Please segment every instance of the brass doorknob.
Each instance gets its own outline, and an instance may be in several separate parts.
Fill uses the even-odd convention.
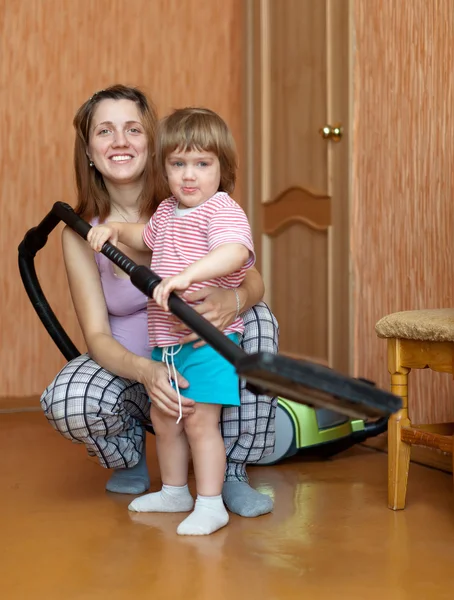
[[[329,139],[334,142],[338,142],[341,140],[343,133],[343,129],[340,123],[332,126],[330,125],[326,125],[318,131],[323,139]]]

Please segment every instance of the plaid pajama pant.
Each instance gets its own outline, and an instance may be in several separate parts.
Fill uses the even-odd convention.
[[[139,460],[142,453],[145,436],[145,425],[149,424],[150,405],[148,396],[142,384],[116,376],[102,368],[85,353],[67,363],[41,396],[41,405],[45,415],[55,430],[71,441],[85,445],[89,454],[98,457],[100,464],[107,468],[122,468],[133,467]],[[241,406],[222,408],[220,428],[226,448],[227,462],[225,479],[247,481],[246,464],[257,462],[263,457],[273,452],[275,440],[275,415],[277,399],[255,394],[246,389],[243,380],[241,386]],[[240,345],[248,354],[263,351],[278,353],[278,323],[266,304],[261,302],[243,314],[245,329]]]

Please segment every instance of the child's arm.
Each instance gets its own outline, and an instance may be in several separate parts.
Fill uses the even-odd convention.
[[[175,290],[184,291],[194,283],[225,276],[238,270],[245,265],[250,255],[249,249],[241,243],[227,243],[217,247],[205,256],[192,264],[176,276],[164,279],[154,290],[153,297],[158,304],[168,312],[168,298],[170,293]]]
[[[141,251],[149,250],[143,239],[144,223],[135,224],[125,223],[109,222],[109,223],[93,226],[87,235],[87,240],[92,248],[95,252],[100,252],[104,243],[108,241],[114,245],[116,245],[118,241],[136,250]]]
[[[226,243],[212,250],[204,257],[193,263],[180,274],[189,277],[190,284],[220,277],[233,273],[243,267],[248,260],[250,255],[249,249],[241,243]]]

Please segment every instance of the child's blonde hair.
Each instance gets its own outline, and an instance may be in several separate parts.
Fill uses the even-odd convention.
[[[235,188],[237,165],[237,154],[234,139],[227,125],[219,115],[209,109],[188,107],[176,110],[168,116],[161,120],[158,130],[156,150],[157,173],[165,180],[166,176],[165,167],[165,162],[168,155],[176,150],[183,152],[194,150],[199,151],[213,152],[219,159],[221,173],[219,191],[224,191],[231,194]]]

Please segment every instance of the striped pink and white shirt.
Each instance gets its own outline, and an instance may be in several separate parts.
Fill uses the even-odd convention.
[[[241,243],[249,249],[250,255],[246,264],[239,270],[226,276],[194,284],[186,291],[192,292],[207,287],[220,287],[234,290],[243,282],[246,272],[255,262],[254,248],[249,222],[243,210],[227,193],[219,192],[198,207],[186,209],[178,209],[178,199],[171,197],[162,202],[144,229],[143,236],[144,242],[152,251],[151,269],[163,278],[176,275],[214,249],[226,243]],[[148,299],[148,332],[150,347],[161,347],[178,344],[182,334],[170,334],[171,322],[171,314],[165,312],[154,300]],[[223,333],[242,333],[244,329],[243,320],[239,316]]]

